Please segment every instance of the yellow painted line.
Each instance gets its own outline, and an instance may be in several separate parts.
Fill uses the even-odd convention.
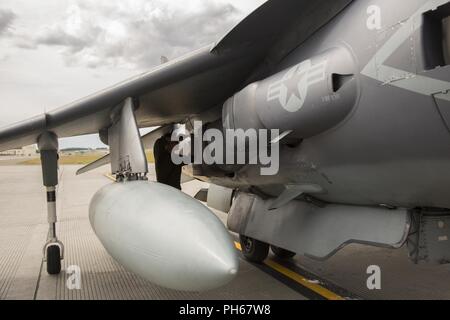
[[[281,273],[300,284],[305,287],[315,292],[325,298],[329,300],[345,300],[344,298],[325,288],[317,284],[311,282],[302,276],[272,260],[267,259],[264,263],[268,266],[277,271]]]
[[[115,177],[110,174],[105,174],[105,178],[106,177],[111,180],[115,182],[116,181]]]
[[[311,282],[307,279],[295,272],[283,266],[272,260],[268,259],[264,262],[264,264],[274,270],[284,275],[294,281],[316,293],[325,298],[329,300],[345,300],[344,298],[325,288],[317,284]],[[235,242],[235,247],[242,252],[242,248],[239,242]]]

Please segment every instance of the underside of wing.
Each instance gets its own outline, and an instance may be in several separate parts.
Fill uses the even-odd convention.
[[[333,1],[325,0],[272,0],[266,2],[230,31],[213,49],[214,52],[225,52],[239,47],[246,46],[263,45],[267,51],[266,63],[276,63],[284,57],[292,50],[301,44],[350,4],[354,0],[337,0]]]
[[[61,138],[66,137],[97,133],[101,130],[109,127],[112,122],[111,116],[115,107],[128,97],[132,97],[137,103],[136,118],[140,127],[148,127],[180,122],[190,116],[198,114],[213,107],[236,91],[257,63],[259,52],[235,52],[225,55],[212,54],[209,46],[176,60],[172,61],[143,74],[85,98],[39,116],[4,128],[0,130],[0,151],[36,143],[39,135],[45,131],[51,131]]]

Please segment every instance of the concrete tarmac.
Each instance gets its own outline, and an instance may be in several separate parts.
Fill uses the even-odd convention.
[[[59,221],[57,225],[57,232],[66,249],[62,273],[57,276],[48,276],[42,258],[42,249],[47,237],[47,233],[45,192],[41,185],[41,170],[39,166],[0,166],[0,299],[42,299],[46,300],[113,299],[227,299],[249,300],[256,299],[287,299],[292,300],[305,299],[302,295],[250,264],[241,260],[240,270],[236,279],[226,287],[213,291],[201,293],[188,293],[164,289],[150,283],[127,271],[111,258],[97,239],[91,228],[88,218],[88,206],[91,198],[96,191],[106,184],[112,182],[103,175],[108,171],[106,167],[76,178],[75,173],[78,166],[63,166],[60,170],[60,180],[57,205]],[[64,272],[72,265],[79,266],[81,270],[81,290],[70,290],[67,286],[68,275]]]

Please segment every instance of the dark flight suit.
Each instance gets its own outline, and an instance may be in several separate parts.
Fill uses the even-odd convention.
[[[163,137],[156,141],[154,148],[155,170],[156,168],[157,182],[165,184],[181,190],[181,178],[182,166],[174,164],[171,159],[171,154],[166,147],[168,143],[166,139]]]

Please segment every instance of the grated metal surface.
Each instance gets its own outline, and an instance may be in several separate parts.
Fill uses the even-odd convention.
[[[30,226],[26,226],[22,227],[12,227],[8,232],[4,232],[4,228],[0,228],[0,299],[4,299],[7,298],[11,285],[15,277],[17,271],[23,259],[25,251],[30,239],[30,234],[33,228]]]

